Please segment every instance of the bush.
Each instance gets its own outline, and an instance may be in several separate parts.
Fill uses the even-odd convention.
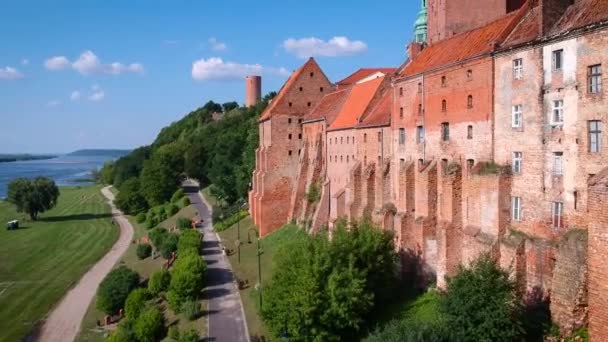
[[[160,341],[164,332],[164,326],[165,320],[163,314],[156,307],[150,307],[142,312],[135,322],[134,329],[135,334],[139,342],[151,342]]]
[[[449,336],[451,334],[443,322],[429,322],[403,319],[391,321],[382,331],[373,333],[367,340],[369,342],[395,342],[410,341],[415,342],[419,341],[432,342],[448,342],[452,341]]]
[[[316,183],[312,183],[309,187],[309,190],[307,194],[307,201],[310,203],[315,203],[319,201],[321,196],[321,192],[318,184],[315,182]]]
[[[177,245],[178,254],[184,254],[190,252],[198,255],[200,251],[201,245],[201,235],[198,231],[194,230],[185,230],[179,235],[178,246]]]
[[[143,244],[138,244],[136,251],[136,254],[139,259],[144,259],[150,256],[152,251],[152,248],[150,244],[145,243]]]
[[[192,228],[192,221],[186,218],[180,217],[177,221],[177,225],[179,229],[188,229]]]
[[[182,208],[185,207],[189,206],[191,203],[190,199],[188,197],[184,197],[181,201]]]
[[[100,284],[97,293],[97,300],[96,305],[98,309],[109,315],[115,314],[119,309],[123,307],[126,299],[130,292],[138,286],[139,282],[139,275],[133,271],[124,266],[120,266],[109,273]]]
[[[214,230],[217,232],[221,232],[231,227],[244,218],[248,216],[248,212],[245,210],[241,211],[240,211],[224,220],[218,223],[214,223]]]
[[[124,307],[125,314],[128,319],[134,320],[138,318],[140,314],[145,308],[146,302],[149,298],[149,293],[146,289],[140,288],[132,291],[128,296],[125,303],[125,309]]]
[[[130,178],[123,183],[120,187],[119,192],[116,196],[115,201],[117,207],[127,214],[134,215],[143,212],[148,209],[148,204],[145,199],[141,192],[139,178]]]
[[[171,199],[171,203],[177,203],[181,198],[185,196],[184,190],[183,188],[179,188],[172,196]]]
[[[179,341],[180,339],[180,333],[179,328],[175,325],[173,325],[169,327],[168,332],[168,337],[175,341]]]
[[[178,313],[181,308],[182,303],[188,300],[193,300],[197,298],[203,286],[203,280],[206,270],[206,265],[203,259],[198,255],[191,253],[187,253],[179,256],[174,265],[171,274],[171,280],[169,290],[167,294],[167,298],[171,307]]]
[[[201,307],[200,302],[191,300],[188,300],[183,303],[182,304],[180,310],[188,320],[192,321],[197,319],[200,316],[201,312]]]
[[[189,330],[189,331],[182,333],[179,339],[179,342],[198,342],[200,339],[198,332],[194,329]]]
[[[170,259],[173,252],[177,251],[178,237],[176,234],[167,234],[163,240],[160,248],[160,252],[163,258],[168,260],[169,259]]]
[[[159,251],[165,239],[169,234],[167,230],[163,228],[158,227],[151,230],[148,235],[150,240],[152,244],[156,247]]]
[[[132,326],[132,322],[128,320],[124,320],[119,324],[117,329],[110,335],[106,342],[131,342],[136,341],[136,337]]]
[[[144,223],[146,221],[146,217],[147,218],[145,213],[141,212],[142,213],[137,214],[136,218],[136,222],[142,224],[140,223]]]
[[[168,204],[165,208],[165,213],[167,217],[171,217],[178,213],[179,211],[179,207],[176,205],[172,203],[170,204]]]
[[[157,226],[159,222],[156,216],[151,216],[149,214],[145,222],[145,226],[147,229],[151,229]]]
[[[154,296],[156,296],[162,292],[166,291],[170,283],[171,279],[170,273],[166,270],[163,269],[155,272],[152,274],[148,282],[148,289],[150,293]]]

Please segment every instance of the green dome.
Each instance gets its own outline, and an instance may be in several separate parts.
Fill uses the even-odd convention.
[[[414,26],[414,41],[418,43],[422,43],[426,42],[427,34],[427,15],[426,0],[422,0],[421,9],[418,14]]]

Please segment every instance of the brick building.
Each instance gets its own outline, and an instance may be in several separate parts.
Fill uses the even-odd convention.
[[[608,335],[608,292],[604,290],[608,275],[604,266],[608,251],[604,215],[608,208],[606,185],[608,158],[604,124],[607,107],[602,69],[608,62],[608,0],[428,0],[422,0],[422,9],[416,20],[414,41],[408,47],[409,58],[399,69],[361,69],[333,86],[312,59],[292,75],[260,120],[260,141],[250,200],[252,217],[264,235],[293,219],[314,231],[325,225],[331,228],[337,218],[359,219],[366,214],[383,229],[394,231],[397,250],[417,264],[404,266],[404,270],[417,271],[423,281],[436,281],[439,287],[445,287],[445,277],[454,274],[460,264],[467,264],[482,253],[489,253],[511,273],[523,290],[550,296],[552,317],[566,333],[588,323],[594,341]],[[318,199],[308,195],[318,189]]]

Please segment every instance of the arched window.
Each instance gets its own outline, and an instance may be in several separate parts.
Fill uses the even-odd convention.
[[[447,80],[446,76],[442,76],[441,79],[441,85],[442,87],[446,87],[447,85]]]
[[[467,107],[469,108],[473,108],[473,97],[472,95],[468,95],[467,102]]]
[[[447,103],[445,99],[443,100],[442,101],[442,112],[446,112],[447,110]]]

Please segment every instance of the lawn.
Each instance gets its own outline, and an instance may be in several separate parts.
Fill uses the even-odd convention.
[[[136,244],[131,244],[117,265],[124,265],[137,272],[142,280],[147,280],[153,272],[161,269],[164,262],[164,258],[160,257],[154,259],[151,257],[141,260],[139,260],[136,254]],[[102,320],[104,314],[96,308],[95,299],[90,304],[82,323],[80,332],[75,341],[99,342],[104,341],[108,334],[104,329],[100,329],[96,325],[97,320]],[[198,319],[191,322],[173,314],[168,308],[164,313],[167,321],[167,325],[177,325],[182,332],[194,328],[199,331],[199,335],[204,336],[206,333],[206,318],[204,315]],[[196,212],[193,206],[191,205],[183,208],[175,215],[160,223],[159,226],[163,227],[169,230],[174,227],[178,217],[192,218]],[[127,216],[134,229],[134,239],[138,240],[142,237],[147,235],[147,229],[142,225],[136,222],[135,217]],[[206,304],[201,300],[202,309],[206,308]],[[164,309],[166,305],[163,301],[159,306]]]
[[[0,201],[0,220],[2,224],[15,218],[21,221],[22,229],[11,231],[0,229],[0,334],[0,341],[18,341],[31,332],[87,270],[108,251],[118,238],[119,230],[111,224],[109,207],[100,192],[100,186],[92,187],[62,187],[57,207],[41,215],[38,222],[32,222],[23,215],[16,213],[13,206],[6,202]]]
[[[257,249],[255,237],[257,230],[250,217],[247,217],[240,221],[240,238],[241,243],[240,254],[240,263],[238,260],[238,254],[235,248],[238,234],[237,230],[239,225],[234,225],[219,234],[224,243],[231,251],[229,258],[233,270],[237,278],[244,281],[247,280],[250,286],[240,291],[250,335],[264,336],[267,340],[271,340],[272,337],[264,325],[258,313],[259,303],[259,292],[255,290],[255,285],[258,281],[258,272]],[[262,278],[262,284],[268,282],[272,276],[272,258],[281,247],[296,239],[306,237],[305,232],[294,226],[286,226],[268,235],[260,240],[260,246],[262,250],[261,260]],[[248,240],[248,233],[251,229],[256,230],[250,232],[251,240],[250,244]]]

